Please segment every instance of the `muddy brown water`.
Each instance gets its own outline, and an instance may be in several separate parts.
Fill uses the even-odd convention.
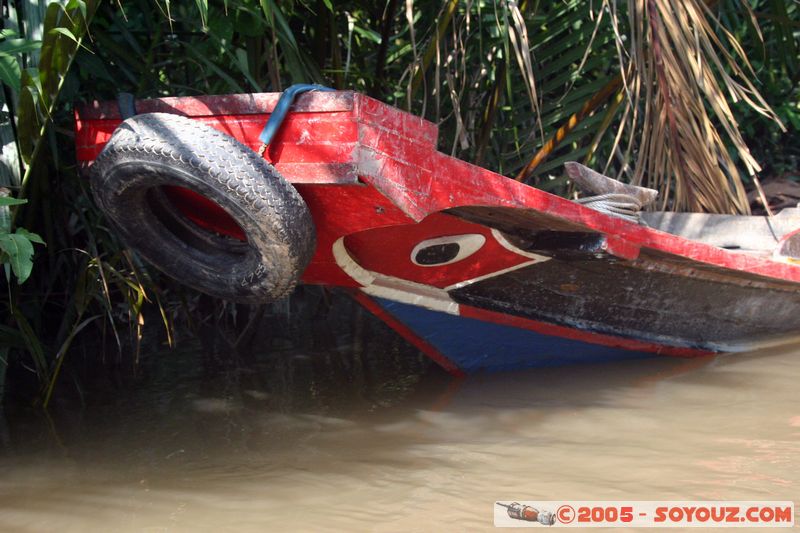
[[[758,352],[698,360],[665,359],[487,375],[455,380],[422,362],[417,353],[397,340],[367,347],[372,355],[364,360],[361,341],[343,340],[333,349],[272,348],[269,356],[210,373],[196,362],[196,351],[166,352],[150,359],[147,375],[120,393],[88,398],[85,407],[57,411],[51,418],[6,415],[0,459],[0,531],[468,531],[492,529],[494,500],[792,500],[800,504],[800,346],[774,348]]]

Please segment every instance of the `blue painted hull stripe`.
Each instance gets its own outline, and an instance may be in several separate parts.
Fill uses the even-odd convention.
[[[521,368],[558,366],[656,357],[652,353],[627,350],[544,334],[524,329],[444,313],[380,298],[373,298],[381,307],[433,346],[465,372],[510,370]]]

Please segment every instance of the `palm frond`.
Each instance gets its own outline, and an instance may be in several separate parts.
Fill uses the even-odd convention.
[[[728,100],[745,102],[759,113],[778,120],[758,92],[752,80],[755,76],[745,54],[732,34],[723,28],[702,0],[671,2],[667,0],[629,0],[628,7],[631,40],[622,64],[631,74],[627,81],[629,99],[627,103],[639,112],[630,114],[628,154],[635,153],[633,182],[661,190],[661,207],[679,211],[702,211],[722,213],[748,213],[749,209],[740,172],[729,148],[729,144],[748,174],[754,174],[761,169],[752,156],[742,136]]]

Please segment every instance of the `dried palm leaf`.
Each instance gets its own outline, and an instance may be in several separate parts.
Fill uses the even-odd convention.
[[[504,7],[507,9],[511,16],[511,26],[513,30],[509,34],[514,53],[516,59],[523,77],[534,115],[538,118],[541,114],[535,74],[533,69],[531,47],[528,37],[528,33],[523,15],[515,0],[507,0]],[[541,120],[537,120],[537,125],[539,128],[541,136],[544,136]]]
[[[728,102],[743,100],[760,113],[778,120],[758,92],[752,80],[755,75],[743,51],[734,37],[722,27],[702,0],[629,0],[628,6],[631,42],[622,58],[623,68],[631,74],[627,80],[628,104],[637,110],[627,125],[638,134],[628,133],[631,140],[627,153],[637,153],[632,182],[661,190],[661,207],[679,211],[702,211],[722,213],[748,213],[749,208],[737,165],[727,147],[725,140],[730,143],[749,174],[754,174],[761,169],[746,146]],[[743,9],[750,9],[743,1]]]

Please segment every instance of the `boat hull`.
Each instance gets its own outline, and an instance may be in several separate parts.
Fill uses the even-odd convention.
[[[584,331],[532,322],[526,324],[503,317],[473,311],[472,316],[457,315],[388,300],[361,295],[357,298],[360,303],[445,369],[457,375],[518,369],[588,364],[656,357],[659,353],[659,346],[633,342],[628,339],[606,337],[601,344]],[[684,355],[705,355],[709,353],[686,350]]]
[[[451,372],[458,373],[668,355],[684,357],[744,349],[758,342],[773,343],[792,338],[800,332],[800,265],[762,253],[744,253],[681,237],[602,213],[437,152],[435,125],[364,96],[351,92],[309,93],[300,97],[275,140],[262,155],[298,190],[312,214],[317,233],[317,249],[302,277],[304,283],[345,288],[369,309]],[[277,102],[279,94],[152,99],[136,103],[138,111],[179,113],[225,132],[255,150],[259,149],[258,135]],[[114,103],[88,105],[76,111],[76,140],[79,163],[88,168],[122,120]],[[206,216],[204,227],[225,232],[222,222]]]

